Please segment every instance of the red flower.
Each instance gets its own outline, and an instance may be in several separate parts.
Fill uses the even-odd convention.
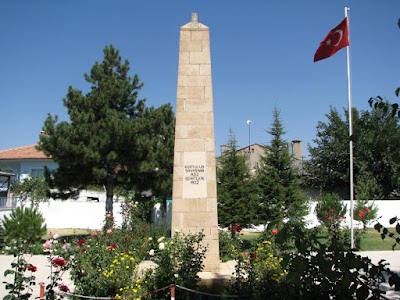
[[[330,209],[330,212],[335,212],[335,209]]]
[[[65,259],[61,257],[57,257],[52,260],[52,263],[55,268],[56,267],[65,267],[66,263],[67,263]]]
[[[68,286],[64,285],[66,284],[61,284],[59,287],[60,290],[64,292],[69,292],[69,290]]]
[[[85,240],[83,239],[79,239],[76,244],[79,246],[85,243]]]
[[[366,213],[369,213],[370,211],[371,210],[367,207],[365,207],[364,210]]]
[[[251,259],[255,259],[256,257],[256,253],[251,253],[250,256]]]
[[[106,248],[109,250],[115,250],[116,249],[116,245],[111,245]]]
[[[358,215],[361,219],[363,216],[363,212],[361,211],[359,211]]]
[[[274,228],[271,230],[272,234],[277,235],[279,231],[277,230],[279,229]]]
[[[333,217],[331,216],[329,216],[328,219],[329,221],[333,221]]]
[[[232,231],[233,232],[240,232],[242,229],[240,225],[236,224],[231,224],[230,226],[229,224],[228,230]]]
[[[37,271],[37,267],[31,264],[30,264],[27,269],[28,271],[35,272]]]
[[[340,215],[337,216],[338,220],[339,219],[343,217]]]

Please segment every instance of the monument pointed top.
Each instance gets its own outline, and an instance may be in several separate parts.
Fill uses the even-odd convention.
[[[208,29],[208,27],[198,22],[198,17],[197,13],[192,13],[191,20],[192,21],[186,24],[187,25],[182,26],[182,28],[189,29],[193,28],[200,29]]]

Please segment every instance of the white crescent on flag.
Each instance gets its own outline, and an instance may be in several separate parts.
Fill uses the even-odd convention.
[[[341,29],[337,29],[339,30],[334,31],[332,35],[336,34],[334,33],[339,33],[340,37],[337,43],[333,45],[333,46],[337,47],[340,42],[343,36],[343,31]]]

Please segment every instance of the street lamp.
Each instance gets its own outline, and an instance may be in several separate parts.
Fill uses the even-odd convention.
[[[249,146],[248,152],[250,155],[251,151],[250,147],[251,143],[251,126],[252,122],[251,120],[247,120],[247,122],[246,122],[248,126],[249,132],[249,140],[248,144],[249,142],[248,146],[249,144],[248,148]]]

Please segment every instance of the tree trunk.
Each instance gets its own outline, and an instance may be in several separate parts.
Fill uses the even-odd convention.
[[[105,211],[106,209],[106,214],[110,214],[113,215],[113,191],[114,189],[112,177],[107,179],[106,190],[106,204]]]

